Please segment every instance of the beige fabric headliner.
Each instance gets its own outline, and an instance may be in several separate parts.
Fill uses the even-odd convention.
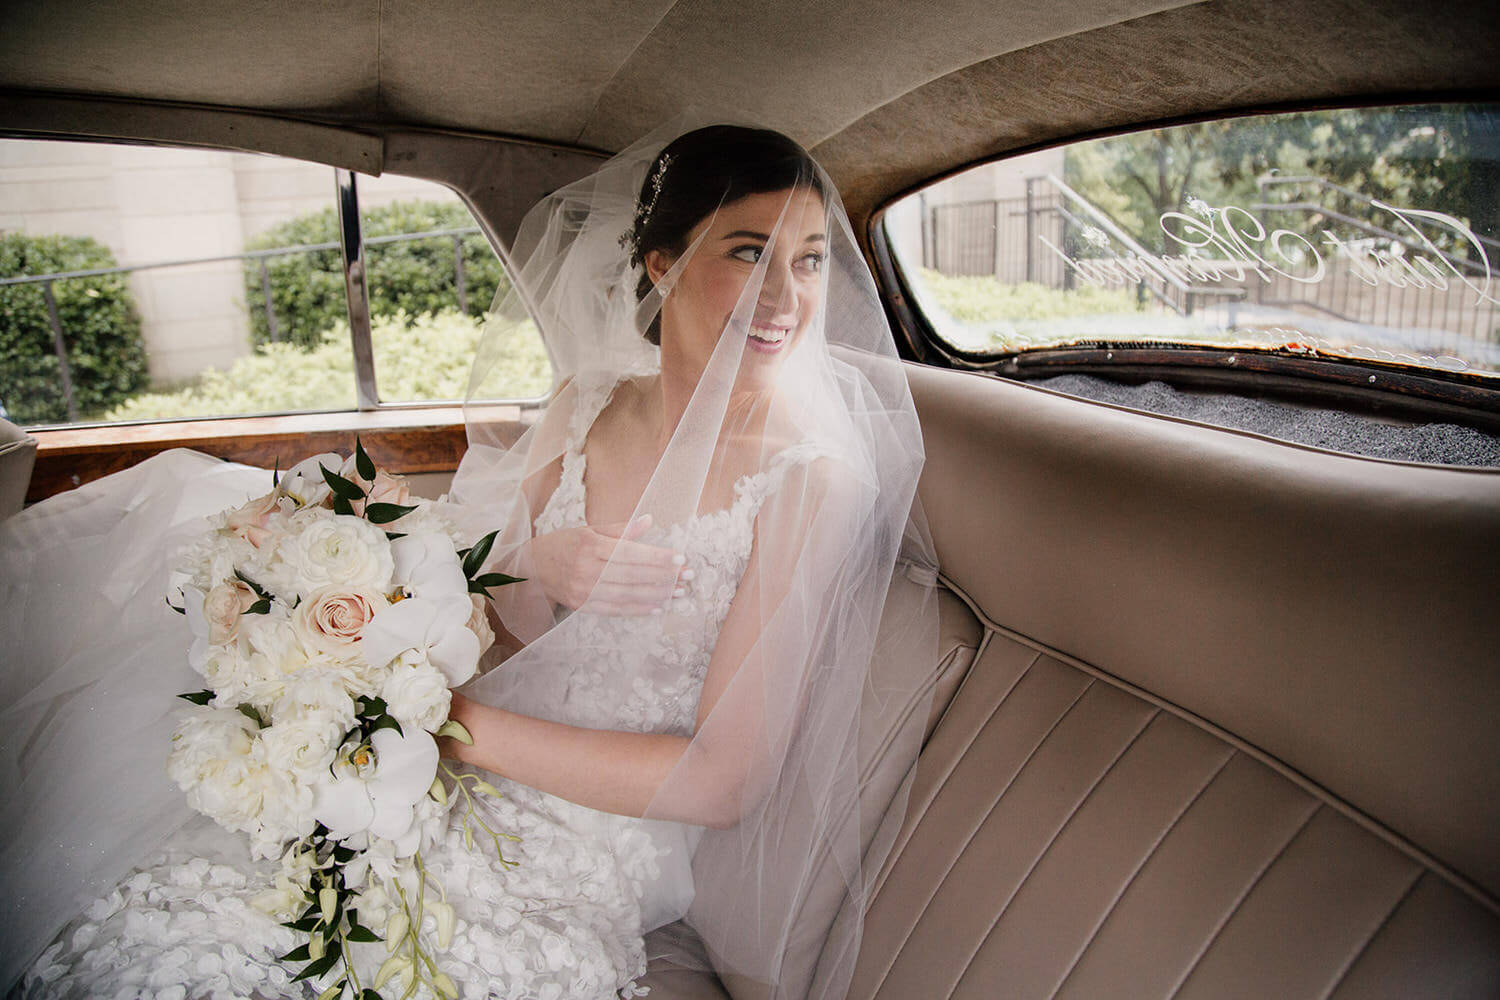
[[[200,0],[54,0],[45,4],[10,1],[0,30],[0,99],[0,130],[35,127],[6,113],[21,95],[122,98],[134,102],[184,102],[383,132],[403,126],[460,129],[612,151],[678,112],[765,122],[811,145],[839,182],[856,223],[886,198],[926,178],[983,157],[1072,135],[1167,117],[1355,95],[1492,92],[1500,82],[1500,23],[1489,0],[1207,0],[1082,0],[1056,5],[1013,0],[855,0],[732,2],[728,0],[565,0],[544,4],[466,0],[245,0],[211,3]],[[364,155],[327,132],[328,149],[310,158],[346,163]],[[224,121],[220,143],[209,120],[191,130],[198,141],[243,148]]]

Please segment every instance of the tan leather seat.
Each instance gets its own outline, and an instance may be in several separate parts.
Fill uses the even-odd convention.
[[[1422,467],[1354,458],[1099,404],[977,375],[913,368],[910,373],[929,451],[921,490],[945,576],[970,605],[981,649],[925,745],[894,855],[878,881],[849,998],[1478,998],[1500,993],[1500,617],[1493,600],[1500,549],[1500,472]],[[662,997],[725,997],[712,975],[677,973],[662,979]],[[966,615],[949,601],[945,629],[958,630]],[[731,983],[734,1000],[756,995]]]

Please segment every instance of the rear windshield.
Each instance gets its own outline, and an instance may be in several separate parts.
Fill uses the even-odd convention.
[[[960,352],[997,356],[1074,345],[1159,343],[1270,349],[1312,357],[1355,358],[1500,377],[1500,192],[1500,105],[1447,105],[1347,109],[1227,119],[1086,141],[983,165],[930,186],[894,204],[885,216],[885,234],[916,303],[939,338]]]

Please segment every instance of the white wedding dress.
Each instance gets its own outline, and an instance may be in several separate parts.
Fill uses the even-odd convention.
[[[481,797],[490,827],[520,838],[505,845],[509,868],[498,863],[488,837],[479,836],[467,848],[456,809],[441,842],[422,859],[457,914],[452,945],[437,958],[465,998],[601,998],[646,993],[635,982],[646,972],[643,932],[680,917],[692,900],[691,854],[699,829],[602,813],[502,779],[498,801]],[[299,936],[252,906],[250,900],[269,887],[270,868],[250,864],[247,844],[240,864],[225,863],[239,845],[205,818],[196,817],[169,840],[164,850],[71,922],[31,966],[16,992],[25,997],[274,997],[295,995],[299,987],[276,958],[300,944]],[[750,555],[754,518],[791,468],[817,454],[806,442],[778,453],[760,472],[739,478],[732,506],[665,528],[654,528],[641,540],[683,552],[694,575],[690,591],[660,615],[609,617],[576,612],[569,624],[540,639],[570,643],[572,671],[555,673],[550,689],[530,694],[551,719],[594,728],[691,734],[709,658]],[[613,392],[611,383],[583,384],[569,422],[560,483],[534,523],[538,534],[584,524],[584,437]],[[355,967],[365,985],[386,955],[382,944],[355,945]],[[119,670],[150,669],[125,657]]]

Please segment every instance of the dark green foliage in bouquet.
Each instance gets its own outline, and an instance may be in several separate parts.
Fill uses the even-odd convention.
[[[458,307],[458,296],[452,236],[378,243],[369,242],[381,236],[473,227],[473,219],[460,202],[403,201],[361,211],[361,228],[366,247],[371,314],[378,317],[402,310],[411,318]],[[347,317],[341,252],[337,248],[280,255],[264,259],[279,340],[311,349],[320,343],[321,333]],[[499,262],[484,236],[475,232],[461,238],[466,313],[477,318],[487,310],[503,278]],[[247,242],[247,251],[338,242],[336,209],[331,207],[284,222]],[[266,314],[260,259],[249,259],[245,265],[245,294],[255,345],[272,340]]]
[[[78,416],[86,420],[147,387],[147,356],[141,338],[139,317],[124,274],[54,281],[52,288],[67,353]],[[0,286],[0,401],[12,422],[24,425],[63,422],[69,419],[42,283]],[[91,238],[72,236],[34,236],[18,233],[0,233],[0,278],[115,267],[117,263],[109,249]]]

